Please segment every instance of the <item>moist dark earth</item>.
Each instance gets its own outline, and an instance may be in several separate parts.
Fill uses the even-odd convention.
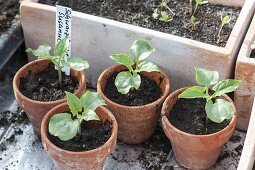
[[[91,150],[97,148],[101,146],[106,142],[107,142],[110,137],[112,133],[112,123],[108,121],[103,122],[99,121],[83,121],[81,124],[81,133],[76,135],[74,138],[68,141],[61,141],[58,137],[52,136],[52,135],[48,133],[48,137],[52,143],[53,143],[57,146],[63,149],[71,151],[78,151],[76,152],[82,151],[86,151]]]
[[[53,101],[65,98],[65,91],[71,92],[72,93],[76,90],[78,89],[78,81],[76,77],[65,75],[62,71],[62,84],[61,86],[58,80],[58,73],[53,64],[51,63],[46,69],[36,74],[35,75],[31,74],[26,77],[21,78],[20,86],[19,88],[22,94],[31,99],[38,101]]]
[[[161,2],[160,0],[90,0],[40,0],[39,2],[53,5],[57,4],[69,7],[76,11],[82,12],[115,20],[122,22],[131,24],[167,33],[215,45],[219,46],[224,47],[239,15],[241,8],[236,8],[223,6],[219,5],[205,4],[199,6],[194,16],[198,19],[199,23],[194,30],[192,29],[191,18],[191,8],[188,0],[168,0],[168,5],[173,12],[172,17],[172,21],[165,23],[153,18],[152,15],[155,8],[160,8],[159,6]],[[221,23],[221,16],[225,16],[227,15],[231,18],[231,22],[223,27],[221,35],[221,40],[219,44],[217,42],[217,36]],[[194,7],[195,1],[193,0],[193,11]],[[164,10],[168,12],[170,11]]]
[[[253,49],[251,53],[250,58],[255,58],[255,50]]]
[[[191,134],[202,135],[211,134],[219,131],[223,129],[228,125],[230,121],[229,120],[225,120],[221,123],[215,123],[208,119],[206,121],[206,115],[205,108],[206,100],[204,99],[178,99],[178,100],[171,111],[170,111],[168,119],[171,123],[174,126],[179,129],[183,131]]]
[[[141,75],[141,84],[138,90],[132,89],[130,90],[128,94],[121,94],[117,89],[114,83],[116,77],[118,73],[117,74],[116,72],[111,75],[107,81],[107,82],[106,86],[104,90],[104,94],[111,100],[122,105],[131,106],[139,106],[148,104],[153,102],[160,98],[162,94],[160,87],[153,81]]]
[[[6,32],[8,28],[12,25],[12,23],[15,18],[19,18],[19,14],[18,16],[20,4],[20,0],[0,0],[0,35],[5,32]]]

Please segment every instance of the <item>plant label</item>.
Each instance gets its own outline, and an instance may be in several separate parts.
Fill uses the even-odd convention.
[[[72,14],[72,9],[67,7],[56,5],[56,28],[55,43],[56,43],[62,39],[66,37],[69,37],[70,40],[69,45],[68,51],[65,57],[65,60],[70,57],[71,53],[71,32]],[[70,68],[65,67],[61,70],[67,75],[70,75]]]

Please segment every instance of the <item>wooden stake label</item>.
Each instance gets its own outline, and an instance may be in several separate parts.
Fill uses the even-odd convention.
[[[71,53],[71,33],[72,15],[72,9],[67,7],[56,5],[56,26],[55,43],[56,43],[62,39],[66,37],[69,37],[70,43],[69,41],[69,46],[68,51],[65,57],[65,60],[70,57]],[[70,68],[65,67],[61,70],[67,75],[70,75]]]

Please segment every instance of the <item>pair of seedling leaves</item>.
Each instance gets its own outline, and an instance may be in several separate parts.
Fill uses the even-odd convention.
[[[64,66],[67,67],[71,68],[78,71],[81,71],[88,68],[89,66],[88,62],[78,57],[70,57],[65,60],[65,55],[66,55],[68,51],[69,43],[70,39],[67,37],[65,37],[56,44],[54,48],[54,53],[52,56],[50,53],[51,47],[47,44],[40,45],[37,49],[34,50],[30,48],[27,49],[26,52],[31,52],[33,55],[38,57],[38,59],[46,59],[51,61],[56,67],[58,71],[58,78],[61,85],[62,79],[61,71]]]
[[[123,94],[127,94],[130,90],[134,88],[134,89],[138,90],[141,84],[141,77],[139,73],[143,71],[147,72],[151,72],[155,71],[160,72],[160,70],[156,65],[151,62],[143,60],[150,56],[149,55],[155,51],[155,49],[151,47],[147,41],[142,39],[141,40],[137,40],[133,42],[129,50],[129,51],[131,55],[130,56],[126,54],[113,54],[109,57],[114,60],[118,63],[124,65],[129,70],[127,71],[123,71],[118,74],[115,80],[115,87],[116,85],[118,91]]]
[[[223,80],[219,81],[219,75],[217,71],[210,71],[205,69],[199,68],[195,68],[196,72],[196,81],[199,86],[194,86],[187,89],[178,96],[180,98],[192,99],[195,98],[205,98],[206,100],[205,110],[208,118],[214,122],[219,123],[220,123],[226,119],[231,119],[234,113],[234,109],[231,103],[217,96],[221,96],[224,94],[231,92],[235,90],[240,86],[241,82],[240,80],[235,80],[231,79]],[[213,90],[208,89],[213,85],[214,85],[212,89]]]
[[[49,122],[49,133],[52,135],[59,137],[59,139],[63,141],[67,141],[71,139],[77,135],[81,131],[80,127],[83,120],[85,121],[96,120],[100,120],[95,111],[96,108],[102,105],[106,105],[105,102],[98,93],[88,91],[82,95],[81,98],[76,97],[76,96],[69,92],[66,92],[67,102],[68,105],[70,109],[71,113],[59,113],[52,116]]]

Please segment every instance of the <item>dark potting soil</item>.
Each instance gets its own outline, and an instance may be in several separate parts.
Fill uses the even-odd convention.
[[[161,0],[136,0],[136,4],[134,0],[63,0],[40,0],[39,2],[48,4],[53,5],[58,4],[70,7],[76,11],[82,12],[123,22],[147,28],[171,34],[192,39],[211,44],[224,47],[239,15],[241,8],[228,7],[219,5],[205,4],[199,6],[194,16],[201,22],[197,26],[195,30],[193,30],[190,20],[191,16],[191,8],[188,0],[168,0],[168,5],[175,14],[172,18],[173,20],[167,23],[158,20],[152,17],[153,11],[156,8],[161,8],[159,7]],[[217,36],[221,23],[221,16],[227,16],[225,15],[231,16],[231,23],[224,26],[221,35],[221,42],[217,45]],[[196,2],[193,0],[193,4]],[[193,11],[195,7],[193,5]]]
[[[0,35],[6,31],[11,26],[13,21],[15,18],[19,18],[19,17],[18,13],[19,15],[20,0],[0,0]]]
[[[250,55],[250,58],[255,58],[255,50],[253,49]]]
[[[81,134],[77,134],[74,138],[68,141],[61,141],[59,138],[48,133],[48,137],[52,143],[61,148],[66,150],[79,152],[82,151],[86,151],[94,149],[99,147],[103,145],[111,137],[112,131],[112,123],[107,120],[108,121],[103,122],[99,121],[83,121],[81,124]]]
[[[20,86],[19,88],[22,94],[31,99],[38,101],[53,101],[65,98],[65,91],[71,92],[72,93],[76,90],[78,89],[78,82],[77,78],[72,76],[68,76],[63,73],[62,74],[62,85],[59,84],[58,78],[58,74],[57,70],[55,70],[54,66],[51,62],[48,67],[44,70],[34,75],[30,74],[26,77],[21,78]]]
[[[117,89],[114,83],[116,77],[118,73],[114,72],[109,78],[107,82],[106,86],[104,90],[104,94],[111,100],[117,103],[128,106],[139,106],[148,104],[153,102],[160,98],[162,94],[160,87],[153,81],[141,75],[141,84],[138,90],[132,89],[130,90],[128,94],[125,95],[120,93]]]
[[[178,100],[169,114],[168,118],[172,125],[179,129],[183,131],[191,134],[202,135],[211,134],[219,131],[223,129],[228,125],[230,121],[229,120],[225,120],[221,123],[215,123],[208,119],[206,121],[206,113],[204,107],[205,109],[206,100],[204,99],[178,99]]]
[[[26,116],[25,112],[22,111],[18,113],[9,111],[10,110],[5,110],[7,111],[0,112],[0,128],[3,127],[9,126],[14,123],[21,124],[27,124],[28,122],[28,120]]]

